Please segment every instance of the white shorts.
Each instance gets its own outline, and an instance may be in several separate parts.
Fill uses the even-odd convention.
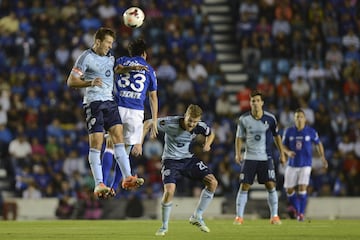
[[[287,166],[285,170],[284,181],[284,188],[292,188],[298,185],[309,185],[311,170],[312,169],[310,166],[302,167],[295,167]]]
[[[122,107],[118,107],[121,120],[122,120],[123,128],[123,132],[124,140],[125,144],[130,145],[140,144],[142,139],[143,129],[144,112],[145,111],[141,110],[130,109]]]

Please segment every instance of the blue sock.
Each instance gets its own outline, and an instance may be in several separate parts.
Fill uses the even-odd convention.
[[[271,217],[278,216],[278,196],[277,192],[275,188],[268,190],[268,203],[270,211],[270,213]]]
[[[295,209],[297,213],[300,211],[299,206],[299,202],[298,197],[295,191],[292,194],[288,195],[287,196],[289,202]]]
[[[214,193],[209,191],[205,188],[204,188],[201,193],[199,201],[194,213],[194,217],[201,218],[202,218],[203,213],[206,209],[212,200],[214,195]]]
[[[102,164],[103,180],[106,185],[108,185],[108,180],[113,163],[113,150],[111,149],[105,149],[105,150],[102,157]]]
[[[299,203],[299,214],[304,214],[305,212],[306,207],[307,203],[308,196],[306,191],[302,191],[304,192],[300,192],[298,193]]]
[[[168,203],[163,203],[162,201],[161,205],[162,217],[162,227],[167,229],[168,227],[169,220],[172,206],[172,202]]]
[[[111,185],[114,190],[116,191],[118,188],[120,181],[122,177],[122,174],[119,166],[117,165],[119,164],[116,164],[115,169],[115,171],[113,180],[112,185]]]
[[[236,216],[239,217],[243,218],[244,214],[244,210],[247,202],[248,196],[248,191],[242,191],[239,189],[236,200]]]
[[[95,186],[103,182],[102,167],[101,163],[100,154],[101,153],[99,150],[92,148],[90,148],[89,152],[88,159],[93,176],[95,182]]]

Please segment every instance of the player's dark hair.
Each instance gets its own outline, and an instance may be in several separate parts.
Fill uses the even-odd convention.
[[[256,96],[260,96],[263,101],[263,94],[258,90],[253,90],[252,92],[251,90],[250,97],[251,98],[252,98]]]
[[[116,38],[116,34],[115,33],[112,29],[104,27],[102,27],[98,29],[95,34],[95,40],[98,39],[101,41],[103,41],[107,35],[111,36],[112,37],[115,39]]]
[[[132,57],[135,56],[141,56],[146,50],[146,42],[141,38],[134,40],[129,43],[128,48],[129,55]]]
[[[303,113],[305,116],[305,113],[303,109],[299,108],[298,107],[295,111],[295,113]]]

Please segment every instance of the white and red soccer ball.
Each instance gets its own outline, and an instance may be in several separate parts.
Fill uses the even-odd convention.
[[[141,27],[144,21],[145,17],[145,15],[143,11],[138,7],[129,7],[123,14],[123,20],[125,25],[131,28],[137,28]]]

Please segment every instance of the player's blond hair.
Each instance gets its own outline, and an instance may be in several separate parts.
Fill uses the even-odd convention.
[[[197,105],[193,104],[190,104],[187,109],[185,114],[193,118],[201,117],[203,112],[201,108]]]

